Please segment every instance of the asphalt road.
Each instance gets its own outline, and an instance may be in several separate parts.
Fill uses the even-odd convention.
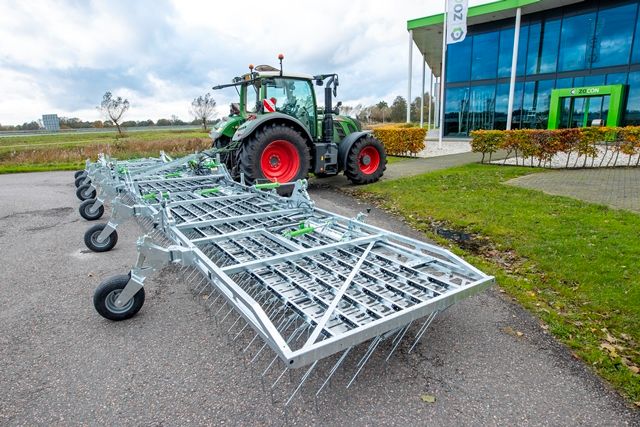
[[[274,397],[280,404],[272,405],[269,391],[263,391],[255,366],[246,366],[233,346],[221,337],[204,305],[197,302],[180,275],[168,270],[148,281],[146,304],[135,318],[115,324],[100,317],[92,307],[92,290],[108,275],[126,273],[135,259],[134,242],[140,230],[133,222],[121,227],[118,247],[106,254],[88,253],[81,239],[88,225],[79,215],[70,172],[0,175],[0,425],[283,425],[474,425],[640,425],[639,412],[631,408],[541,328],[538,322],[494,288],[456,305],[438,317],[415,352],[409,354],[405,341],[386,367],[382,362],[389,348],[379,349],[351,388],[344,389],[349,377],[341,374],[316,402],[311,397],[323,379],[312,376],[284,418],[281,401],[293,387],[286,375],[275,388]],[[329,188],[314,186],[311,192],[318,205],[351,216],[367,207]],[[402,223],[373,209],[369,222],[421,238]],[[421,395],[435,396],[435,403],[423,402]]]

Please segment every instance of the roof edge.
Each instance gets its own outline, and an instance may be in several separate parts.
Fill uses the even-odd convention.
[[[499,0],[494,2],[470,7],[468,11],[468,17],[473,17],[493,13],[525,6],[541,2],[541,0]],[[444,21],[444,13],[437,14],[425,17],[413,19],[407,21],[407,30],[411,30],[427,26],[442,24]]]

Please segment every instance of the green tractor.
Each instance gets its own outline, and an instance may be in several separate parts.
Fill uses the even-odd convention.
[[[230,115],[222,120],[211,132],[214,147],[220,150],[221,158],[236,178],[243,174],[246,181],[252,183],[268,181],[282,183],[292,182],[306,177],[310,172],[319,177],[333,176],[343,171],[347,178],[355,184],[367,184],[379,180],[386,168],[386,154],[383,144],[369,132],[363,131],[359,122],[353,118],[339,115],[340,102],[334,109],[331,99],[336,96],[339,80],[336,74],[309,75],[294,73],[283,73],[282,68],[283,55],[279,55],[280,69],[265,65],[254,67],[249,65],[250,73],[234,78],[231,84],[215,86],[214,90],[230,87],[236,88],[240,102],[231,104]],[[325,104],[323,108],[318,108],[313,83],[319,86],[324,86]]]

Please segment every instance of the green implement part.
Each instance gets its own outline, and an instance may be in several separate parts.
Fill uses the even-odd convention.
[[[269,183],[255,184],[255,188],[258,189],[274,189],[280,187],[280,183],[276,182],[271,182]]]
[[[219,193],[220,192],[220,188],[218,187],[213,187],[215,188],[210,188],[206,189],[196,190],[196,193],[200,195],[206,195],[210,194]]]
[[[316,229],[313,227],[305,227],[295,230],[283,233],[284,237],[291,238],[299,236],[313,232]]]
[[[181,173],[179,172],[173,172],[175,173],[170,173],[165,175],[165,178],[177,178],[181,177]]]
[[[142,196],[142,199],[146,201],[151,200],[157,199],[157,193],[153,192],[154,193],[149,193]],[[162,194],[161,192],[162,198],[166,198],[165,199],[169,197],[169,193],[167,192],[163,192]]]

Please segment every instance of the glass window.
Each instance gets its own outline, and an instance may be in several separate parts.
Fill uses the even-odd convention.
[[[503,130],[506,129],[506,126],[508,111],[509,83],[499,84],[498,83],[496,93],[495,108],[494,129],[499,129]]]
[[[252,84],[245,84],[244,88],[246,93],[245,104],[245,109],[247,113],[256,113],[258,108],[259,97],[258,96],[260,83],[259,81]]]
[[[480,129],[490,129],[493,127],[495,108],[495,85],[483,85],[471,87],[469,117],[469,131]]]
[[[562,79],[557,79],[556,82],[555,88],[568,88],[572,87],[573,83],[573,79],[571,78],[560,78]]]
[[[632,57],[631,62],[634,63],[639,63],[640,61],[640,17],[639,15],[635,28],[635,33],[633,45]]]
[[[500,43],[498,55],[498,77],[510,77],[513,48],[514,28],[504,29],[500,31]]]
[[[520,128],[523,116],[522,105],[524,83],[520,82],[515,84],[514,100],[512,118],[512,129]]]
[[[606,79],[606,83],[607,85],[620,84],[626,84],[627,78],[627,73],[610,73],[612,74],[607,74]]]
[[[525,83],[524,88],[524,92],[523,96],[521,126],[523,128],[531,128],[535,127],[535,118],[536,114],[534,102],[535,96],[535,86],[536,82],[530,81]]]
[[[631,72],[628,76],[628,80],[629,90],[627,104],[624,121],[626,125],[640,125],[640,72]]]
[[[632,33],[628,30],[634,26],[637,4],[628,4],[623,6],[606,9],[601,9],[598,16],[593,43],[593,51],[591,55],[592,67],[600,67],[620,65],[624,65],[628,64],[631,47]]]
[[[590,76],[585,76],[584,79],[583,85],[586,86],[600,86],[605,84],[605,75],[594,75]]]
[[[584,86],[584,77],[582,76],[578,77],[575,77],[571,86],[572,87],[580,87]]]
[[[518,54],[516,75],[520,76],[524,75],[526,59],[528,34],[529,32],[529,26],[521,26],[519,39]]]
[[[468,121],[469,99],[469,87],[463,87],[461,88],[447,88],[445,96],[446,101],[445,105],[444,126],[445,126],[444,133],[448,135],[450,134],[465,135],[468,133]]]
[[[472,41],[474,37],[467,36],[463,42],[448,45],[447,50],[446,82],[459,82],[470,80],[471,59]]]
[[[492,32],[473,36],[473,44],[472,65],[471,78],[475,80],[496,78],[497,68],[497,61],[499,32]]]
[[[542,48],[541,48],[538,71],[540,73],[552,73],[556,71],[556,67],[558,54],[558,44],[560,33],[560,19],[551,20],[544,23],[543,33]]]
[[[541,23],[534,23],[529,26],[529,34],[527,54],[527,60],[526,69],[528,75],[537,73],[538,67],[538,56],[540,43],[541,27]]]
[[[546,129],[548,125],[548,119],[550,103],[551,93],[554,87],[555,80],[542,80],[535,82],[533,93],[533,97],[528,114],[529,119],[527,123],[527,127],[539,129]]]
[[[594,25],[595,21],[595,12],[564,18],[562,26],[559,55],[558,71],[567,71],[578,70],[588,68],[591,58],[592,51],[591,46],[593,38]]]
[[[265,80],[266,91],[266,97],[272,100],[275,105],[276,111],[290,115],[297,118],[311,130],[315,129],[315,106],[312,89],[309,81],[283,78],[274,78]]]

